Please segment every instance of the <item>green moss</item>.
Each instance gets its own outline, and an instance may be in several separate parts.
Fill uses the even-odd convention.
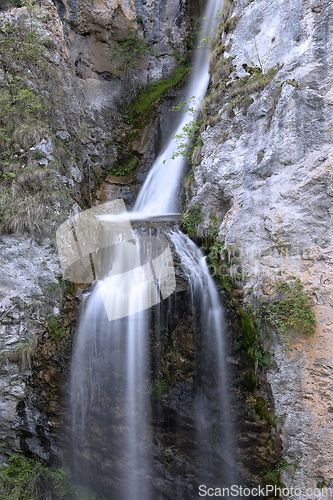
[[[145,113],[151,105],[154,102],[164,93],[170,88],[175,86],[180,83],[184,76],[190,69],[187,65],[186,67],[180,67],[175,70],[173,77],[163,80],[157,82],[147,86],[145,89],[140,92],[135,102],[130,105],[129,110],[129,114],[131,117],[138,116],[142,113]]]
[[[257,337],[257,333],[254,327],[252,320],[244,313],[243,313],[241,318],[241,322],[243,337],[244,345],[245,349],[248,349],[252,347],[255,343]]]
[[[240,316],[243,336],[243,341],[244,349],[246,353],[249,360],[254,368],[258,366],[262,367],[265,366],[270,366],[270,355],[268,351],[264,351],[261,344],[260,340],[259,329],[259,325],[255,322],[255,318],[249,314],[245,311],[239,309],[238,314]]]
[[[257,397],[256,399],[256,403],[254,407],[254,409],[261,419],[262,420],[266,420],[270,425],[275,426],[275,422],[273,418],[271,417],[273,416],[268,410],[266,406],[266,401],[261,397]]]
[[[245,384],[247,388],[250,392],[254,392],[257,387],[259,383],[259,377],[256,375],[251,371],[245,374]]]

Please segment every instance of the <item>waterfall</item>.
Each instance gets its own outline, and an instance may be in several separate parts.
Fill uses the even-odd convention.
[[[178,256],[189,286],[188,293],[194,328],[197,371],[194,407],[198,461],[196,482],[205,481],[209,485],[231,484],[234,466],[224,346],[225,327],[222,309],[217,291],[208,271],[204,256],[192,241],[178,229],[167,225],[164,231],[158,227],[155,231],[142,227],[133,231],[133,238],[117,250],[113,246],[109,253],[103,252],[100,269],[105,269],[100,278],[85,295],[74,348],[71,371],[71,397],[74,467],[79,479],[93,484],[98,471],[106,467],[114,473],[106,479],[101,489],[108,492],[108,499],[131,500],[156,500],[152,488],[154,472],[152,450],[152,434],[150,396],[150,355],[151,311],[146,304],[157,304],[158,300],[153,301],[144,280],[129,280],[127,270],[144,268],[153,258],[154,248],[151,237],[172,247]],[[174,214],[178,211],[177,198],[185,162],[182,157],[171,158],[177,146],[173,138],[156,160],[139,194],[130,220],[157,220],[167,214]],[[207,50],[199,50],[196,56],[186,99],[194,98],[197,111],[206,92],[209,80]],[[119,309],[122,300],[131,305],[129,314],[110,321],[110,311],[105,309],[105,292],[109,308]],[[210,20],[214,18],[219,6],[217,0],[208,0],[205,16]],[[175,130],[176,135],[194,116],[187,112]],[[205,21],[201,38],[212,27]],[[161,279],[155,267],[154,280],[160,283]],[[197,498],[197,492],[191,496],[185,498]],[[158,318],[158,305],[154,314]],[[210,387],[209,394],[206,389],[207,383]]]
[[[179,187],[183,170],[186,160],[180,155],[173,159],[172,157],[177,148],[177,141],[172,137],[166,147],[155,161],[153,166],[144,184],[139,193],[133,211],[146,214],[163,214],[176,212]],[[186,97],[186,101],[191,101],[191,106],[192,110],[185,112],[173,135],[177,135],[181,134],[184,127],[194,118],[193,116],[199,109],[202,100],[206,93],[209,81],[208,62],[208,49],[202,49],[196,51],[196,54],[190,82]],[[199,37],[201,40],[212,28],[213,20],[217,13],[219,5],[219,0],[208,0],[204,18],[209,19],[204,21]]]

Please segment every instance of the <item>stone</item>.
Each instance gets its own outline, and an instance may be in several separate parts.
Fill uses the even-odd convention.
[[[319,261],[321,258],[322,257],[321,248],[317,246],[314,246],[305,251],[302,255],[302,259],[307,260],[312,260]]]
[[[44,155],[45,155],[48,160],[53,160],[53,150],[52,139],[50,138],[49,137],[47,141],[44,137],[40,143],[35,146],[35,150],[38,151]]]

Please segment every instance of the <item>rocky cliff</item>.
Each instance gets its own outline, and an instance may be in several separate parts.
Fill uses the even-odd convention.
[[[317,484],[333,485],[331,441],[332,399],[332,270],[333,248],[331,225],[332,211],[332,105],[331,78],[332,4],[323,0],[271,1],[224,0],[219,29],[214,37],[210,65],[211,87],[202,107],[201,145],[195,151],[187,208],[199,207],[203,218],[197,229],[198,238],[207,238],[213,221],[218,221],[218,239],[232,258],[229,273],[242,275],[232,296],[242,308],[275,295],[278,278],[287,283],[299,277],[309,295],[317,323],[314,335],[294,333],[287,336],[273,330],[264,348],[271,353],[270,367],[262,369],[260,385],[248,399],[245,406],[258,408],[262,391],[269,395],[267,405],[275,420],[260,419],[254,411],[242,413],[250,435],[256,427],[257,439],[239,437],[240,445],[247,440],[247,457],[252,445],[261,467],[248,466],[257,474],[265,463],[271,466],[279,459],[270,435],[273,422],[281,434],[284,464],[281,468],[281,482],[287,486],[316,488]],[[145,166],[126,177],[110,175],[120,159],[127,134],[134,134],[118,114],[126,83],[110,60],[109,53],[133,30],[149,49],[134,67],[129,90],[135,94],[141,85],[169,77],[187,50],[186,39],[200,11],[200,2],[167,1],[157,2],[132,1],[126,2],[70,0],[44,0],[37,14],[37,27],[42,35],[45,59],[57,78],[45,81],[40,89],[58,103],[38,120],[18,109],[16,121],[1,121],[15,139],[8,154],[4,140],[1,144],[2,163],[1,178],[1,241],[0,330],[1,372],[0,431],[2,460],[16,450],[33,453],[49,461],[62,454],[55,444],[60,414],[56,380],[64,381],[68,369],[74,290],[62,281],[52,237],[57,226],[70,214],[117,195],[131,201],[162,141],[163,114],[168,106],[161,101],[131,140],[131,149]],[[11,75],[19,79],[25,92],[38,90],[32,61],[28,83],[22,80],[28,73],[24,62],[13,64],[10,57],[0,73],[1,89],[11,88]],[[2,26],[18,26],[23,10],[7,3],[0,12]],[[38,200],[38,204],[21,203],[21,193]],[[171,454],[163,460],[168,466],[178,462]]]
[[[214,50],[211,56],[212,86],[202,108],[204,123],[201,135],[202,145],[195,153],[194,160],[191,206],[200,206],[203,219],[198,228],[198,236],[206,236],[211,223],[210,214],[219,219],[219,238],[234,256],[230,273],[243,272],[243,282],[237,284],[242,291],[244,304],[263,298],[270,299],[278,280],[286,281],[299,278],[310,296],[317,323],[314,335],[291,333],[288,341],[282,333],[270,339],[271,365],[266,375],[272,389],[276,414],[280,417],[284,460],[291,466],[282,467],[281,479],[285,486],[294,487],[305,488],[316,488],[317,484],[333,486],[332,427],[332,359],[333,354],[332,325],[333,317],[332,272],[333,244],[332,229],[333,200],[332,181],[332,77],[332,3],[318,0],[272,1],[224,0],[222,23],[214,41]]]
[[[109,51],[111,46],[124,40],[129,29],[144,40],[149,50],[133,64],[133,72],[128,80],[136,82],[131,88],[139,89],[141,85],[172,75],[177,63],[186,53],[188,36],[200,11],[200,2],[160,2],[153,5],[145,2],[116,2],[55,1],[44,0],[21,7],[21,2],[5,2],[1,7],[0,18],[2,42],[0,63],[1,109],[1,169],[0,178],[1,274],[0,291],[1,415],[0,420],[1,460],[16,451],[31,453],[49,461],[59,460],[61,453],[55,442],[59,421],[59,380],[65,387],[70,358],[68,354],[72,335],[71,313],[75,290],[62,281],[55,243],[55,230],[68,216],[99,202],[95,194],[108,172],[117,162],[123,145],[122,130],[126,125],[119,113],[119,101],[127,92],[129,83],[116,72]],[[145,174],[138,173],[138,179],[109,176],[109,196],[133,197],[133,184],[142,182]],[[149,146],[142,154],[148,156],[146,172],[153,158],[159,135],[151,126],[148,133]],[[10,109],[5,106],[9,95],[12,100]],[[153,121],[159,118],[153,113]]]

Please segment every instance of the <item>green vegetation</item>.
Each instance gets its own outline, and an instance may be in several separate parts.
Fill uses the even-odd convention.
[[[35,352],[37,345],[38,339],[36,335],[31,336],[31,337],[23,339],[12,349],[11,354],[18,357],[18,361],[22,366],[30,368],[31,364],[31,358]]]
[[[209,37],[212,50],[209,63],[209,70],[212,76],[212,85],[201,107],[201,111],[203,119],[203,126],[209,124],[213,127],[219,120],[219,110],[226,111],[231,119],[235,108],[241,108],[244,115],[246,115],[249,107],[254,101],[257,93],[261,91],[272,82],[280,66],[272,67],[271,60],[271,54],[280,44],[273,45],[265,54],[261,54],[258,49],[256,38],[256,31],[252,25],[253,34],[251,42],[253,46],[253,53],[250,60],[243,64],[243,68],[248,74],[241,78],[237,77],[232,81],[230,81],[230,76],[234,70],[233,57],[224,57],[226,48],[221,41],[222,32],[229,33],[235,29],[239,18],[235,16],[231,18],[234,8],[234,4],[232,0],[228,0],[223,3],[222,18],[217,28],[215,37]],[[269,113],[269,115],[275,112],[274,103],[272,103],[272,109]],[[272,117],[268,116],[268,122]],[[221,140],[225,140],[224,136]]]
[[[272,468],[272,469],[268,471],[264,477],[265,482],[267,485],[271,485],[279,487],[283,487],[283,485],[280,478],[280,473],[287,468],[289,464],[286,460],[282,459]]]
[[[111,63],[115,65],[113,73],[124,79],[129,78],[133,76],[133,70],[136,64],[146,57],[148,53],[148,46],[144,38],[140,37],[132,25],[127,28],[126,36],[123,41],[115,42],[111,45],[109,50],[110,52]],[[137,20],[133,20],[132,23],[136,21]]]
[[[179,104],[171,109],[171,111],[180,111],[180,110],[184,113],[189,113],[195,118],[189,121],[182,129],[182,132],[173,136],[174,139],[179,143],[177,149],[172,156],[173,159],[181,155],[191,163],[192,163],[192,157],[195,150],[196,149],[202,146],[202,142],[199,133],[202,123],[202,117],[198,116],[194,105],[194,97],[188,101],[184,101]]]
[[[259,304],[253,312],[254,317],[259,324],[264,323],[276,329],[279,334],[286,335],[293,332],[299,334],[309,335],[314,333],[316,324],[315,316],[310,307],[310,296],[304,291],[304,287],[299,278],[286,282],[287,281],[278,280],[273,294],[270,299],[261,300]]]
[[[4,22],[0,32],[0,71],[2,78],[0,87],[0,230],[10,232],[27,231],[33,234],[49,233],[56,216],[64,213],[70,205],[70,199],[65,193],[59,191],[54,168],[55,163],[43,164],[38,163],[44,156],[40,151],[30,151],[30,147],[46,137],[48,130],[47,125],[55,125],[58,116],[57,109],[64,100],[63,86],[56,67],[50,61],[50,51],[54,50],[54,42],[42,35],[40,27],[43,18],[32,0],[23,0],[21,5],[27,8],[12,23]]]
[[[270,366],[270,356],[269,352],[263,350],[261,343],[260,335],[258,332],[260,331],[258,327],[250,316],[245,312],[240,309],[238,313],[241,319],[241,323],[243,335],[244,348],[246,352],[248,358],[255,369],[258,366],[262,367],[265,366]]]
[[[214,18],[210,21],[208,17],[204,17],[203,20],[209,23],[212,28],[208,28],[207,33],[200,41],[200,46],[199,44],[198,48],[211,48],[212,43],[214,38],[215,38],[216,34],[221,22],[222,22],[223,14],[218,10]],[[213,21],[218,21],[218,26],[214,28],[214,24]]]
[[[114,176],[126,176],[130,174],[135,171],[138,166],[139,160],[138,156],[133,156],[131,160],[127,163],[122,165],[120,165],[115,168],[111,168],[107,170],[107,173]]]
[[[150,386],[149,393],[153,400],[159,401],[162,399],[162,395],[168,392],[173,387],[174,383],[169,368],[167,360],[163,358],[162,365],[161,376],[155,383]]]
[[[59,467],[49,467],[44,463],[36,459],[28,458],[23,458],[15,454],[8,459],[8,463],[0,468],[0,495],[2,500],[45,500],[45,498],[52,500],[104,500],[88,488],[75,485],[63,469]]]
[[[59,320],[59,318],[54,314],[53,314],[49,317],[48,322],[48,329],[52,339],[56,344],[64,335],[66,331],[64,327],[61,327]]]
[[[145,87],[138,95],[133,103],[129,106],[128,113],[128,119],[134,116],[138,116],[146,112],[153,102],[154,102],[163,94],[168,90],[181,82],[185,74],[190,70],[189,66],[181,66],[175,70],[173,77],[167,79],[161,80]]]
[[[37,345],[38,339],[36,335],[24,338],[15,345],[9,350],[2,351],[0,354],[0,362],[3,363],[8,361],[16,363],[19,363],[20,366],[26,369],[31,369],[31,359],[35,352]]]
[[[281,479],[280,475],[282,471],[291,466],[296,470],[298,468],[298,464],[302,457],[298,457],[293,463],[289,464],[285,459],[281,459],[264,477],[265,482],[267,485],[271,485],[276,486],[280,488],[284,487],[283,483],[281,483]]]
[[[245,385],[247,389],[251,392],[254,392],[257,387],[259,383],[259,377],[256,375],[251,371],[250,371],[246,373],[245,378]]]
[[[251,43],[253,48],[252,53],[252,58],[250,62],[250,65],[258,68],[262,74],[265,74],[269,69],[271,65],[271,55],[279,46],[283,44],[283,42],[271,46],[264,54],[260,54],[259,48],[256,39],[256,30],[253,18],[252,16],[251,32],[252,30],[252,38]],[[275,36],[271,42],[272,44],[275,40]]]
[[[225,248],[223,240],[220,242],[216,239],[212,239],[211,240],[209,236],[205,246],[209,249],[207,260],[212,275],[215,279],[218,284],[227,292],[229,298],[231,298],[232,291],[234,287],[233,281],[228,269],[231,265],[228,259],[228,249]],[[209,230],[212,234],[213,229]]]
[[[241,322],[241,326],[243,335],[243,343],[244,351],[251,366],[251,370],[246,374],[244,382],[247,387],[250,391],[254,391],[258,384],[259,380],[257,376],[252,370],[261,367],[270,366],[270,356],[269,352],[265,351],[262,346],[262,339],[266,333],[265,329],[257,324],[252,311],[243,311],[233,298],[233,292],[237,286],[237,282],[246,281],[246,276],[241,272],[237,272],[232,276],[229,271],[232,264],[233,249],[224,247],[224,242],[218,242],[219,227],[218,220],[215,215],[211,215],[204,247],[203,248],[208,252],[207,261],[212,275],[217,283],[225,290],[236,309],[237,314]]]
[[[196,236],[196,233],[198,225],[200,224],[203,219],[203,217],[201,213],[201,208],[198,206],[193,205],[188,211],[187,214],[183,216],[182,221],[182,227],[185,232],[192,238]]]

